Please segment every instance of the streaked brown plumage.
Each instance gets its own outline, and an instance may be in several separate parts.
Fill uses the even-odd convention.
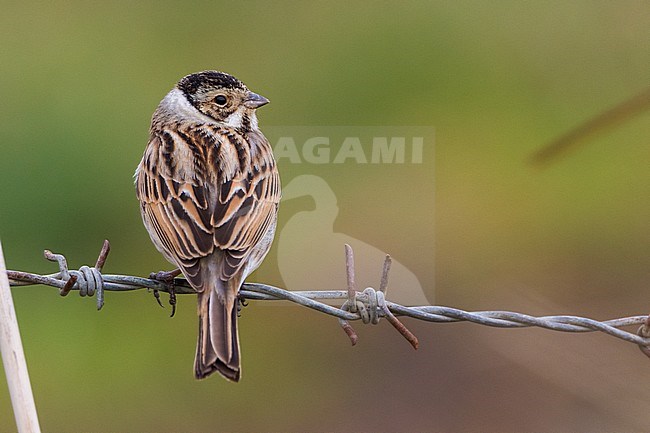
[[[152,117],[149,142],[136,173],[136,188],[144,223],[155,246],[169,261],[177,266],[198,294],[199,332],[195,362],[195,376],[200,379],[216,371],[232,381],[240,380],[240,356],[237,327],[237,293],[246,277],[259,266],[270,248],[275,230],[280,193],[280,180],[270,144],[258,128],[255,110],[269,101],[249,91],[243,83],[228,74],[215,71],[205,71],[183,77],[161,102]]]

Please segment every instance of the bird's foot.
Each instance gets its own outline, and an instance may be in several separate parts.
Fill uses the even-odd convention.
[[[155,280],[168,285],[169,303],[172,307],[172,311],[170,317],[172,317],[175,315],[177,299],[176,298],[176,293],[173,286],[175,278],[181,274],[180,269],[176,269],[171,271],[161,271],[149,274],[149,279]],[[160,297],[159,290],[154,289],[153,293],[156,300],[161,307],[163,307]]]
[[[149,278],[163,283],[169,284],[173,284],[175,278],[181,274],[180,269],[176,269],[171,271],[166,271],[152,272],[149,276]]]

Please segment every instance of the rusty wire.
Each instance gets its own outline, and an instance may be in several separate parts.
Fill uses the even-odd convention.
[[[583,317],[564,315],[544,316],[538,317],[510,311],[469,311],[443,306],[404,306],[387,300],[388,278],[391,262],[390,256],[386,256],[379,290],[367,288],[361,292],[357,291],[354,275],[354,259],[352,249],[346,244],[346,270],[348,278],[348,290],[316,291],[290,291],[264,284],[254,283],[245,283],[240,291],[241,300],[279,301],[289,301],[338,318],[340,324],[354,346],[359,338],[349,322],[359,320],[368,324],[376,324],[384,317],[416,350],[419,344],[417,339],[396,316],[402,316],[430,322],[444,323],[466,321],[487,326],[505,328],[537,327],[564,332],[590,332],[597,331],[637,345],[646,356],[650,357],[650,316],[641,315],[601,321]],[[182,278],[161,278],[161,273],[151,274],[149,278],[133,276],[101,274],[110,248],[109,242],[105,241],[94,267],[83,266],[78,270],[69,270],[65,256],[45,250],[45,259],[59,263],[59,272],[47,275],[41,275],[18,271],[7,271],[11,286],[22,286],[40,284],[59,288],[60,295],[65,296],[71,291],[79,291],[81,296],[92,296],[96,294],[98,310],[102,308],[104,301],[104,291],[128,291],[142,289],[152,289],[158,300],[158,292],[170,293],[170,304],[175,305],[175,294],[196,294],[193,288]],[[340,308],[325,304],[322,300],[345,300]],[[636,333],[621,328],[640,325]],[[179,274],[172,272],[172,276]]]

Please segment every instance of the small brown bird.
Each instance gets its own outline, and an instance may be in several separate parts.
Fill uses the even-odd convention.
[[[238,292],[246,277],[260,265],[270,248],[274,235],[281,192],[279,175],[270,144],[258,128],[256,109],[268,103],[267,99],[250,91],[241,81],[223,72],[205,71],[185,76],[162,100],[152,116],[149,141],[135,175],[136,190],[145,227],[157,249],[173,264],[177,266],[198,294],[199,331],[195,363],[195,376],[201,380],[216,371],[232,381],[240,380],[240,352],[237,328]]]

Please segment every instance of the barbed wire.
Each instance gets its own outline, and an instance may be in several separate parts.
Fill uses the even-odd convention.
[[[405,306],[386,300],[391,262],[391,258],[387,255],[384,263],[379,290],[369,287],[360,292],[356,288],[354,268],[354,258],[352,248],[345,244],[346,260],[347,290],[313,291],[290,291],[269,285],[257,283],[245,283],[240,290],[240,301],[244,305],[246,300],[272,301],[285,300],[336,317],[354,346],[359,338],[349,322],[359,320],[367,324],[378,324],[381,318],[386,318],[414,348],[418,348],[418,340],[396,316],[401,316],[431,322],[444,323],[465,321],[486,326],[505,328],[537,327],[556,331],[585,333],[597,331],[637,345],[646,356],[650,357],[650,315],[640,315],[602,321],[572,315],[535,316],[509,311],[466,311],[451,307],[427,305],[423,306]],[[169,292],[173,315],[175,310],[176,294],[196,294],[195,290],[183,278],[177,278],[179,271],[152,273],[149,278],[123,275],[110,275],[101,273],[110,249],[109,241],[105,241],[94,267],[83,266],[76,270],[69,270],[65,256],[45,250],[44,255],[47,260],[57,262],[59,266],[59,272],[47,275],[7,270],[11,286],[24,286],[38,284],[59,288],[60,295],[65,296],[72,291],[79,291],[81,296],[96,296],[98,311],[104,304],[104,291],[129,291],[143,289],[151,289],[160,304],[159,292]],[[322,300],[345,300],[340,308],[325,304]],[[635,333],[620,328],[641,325]]]

